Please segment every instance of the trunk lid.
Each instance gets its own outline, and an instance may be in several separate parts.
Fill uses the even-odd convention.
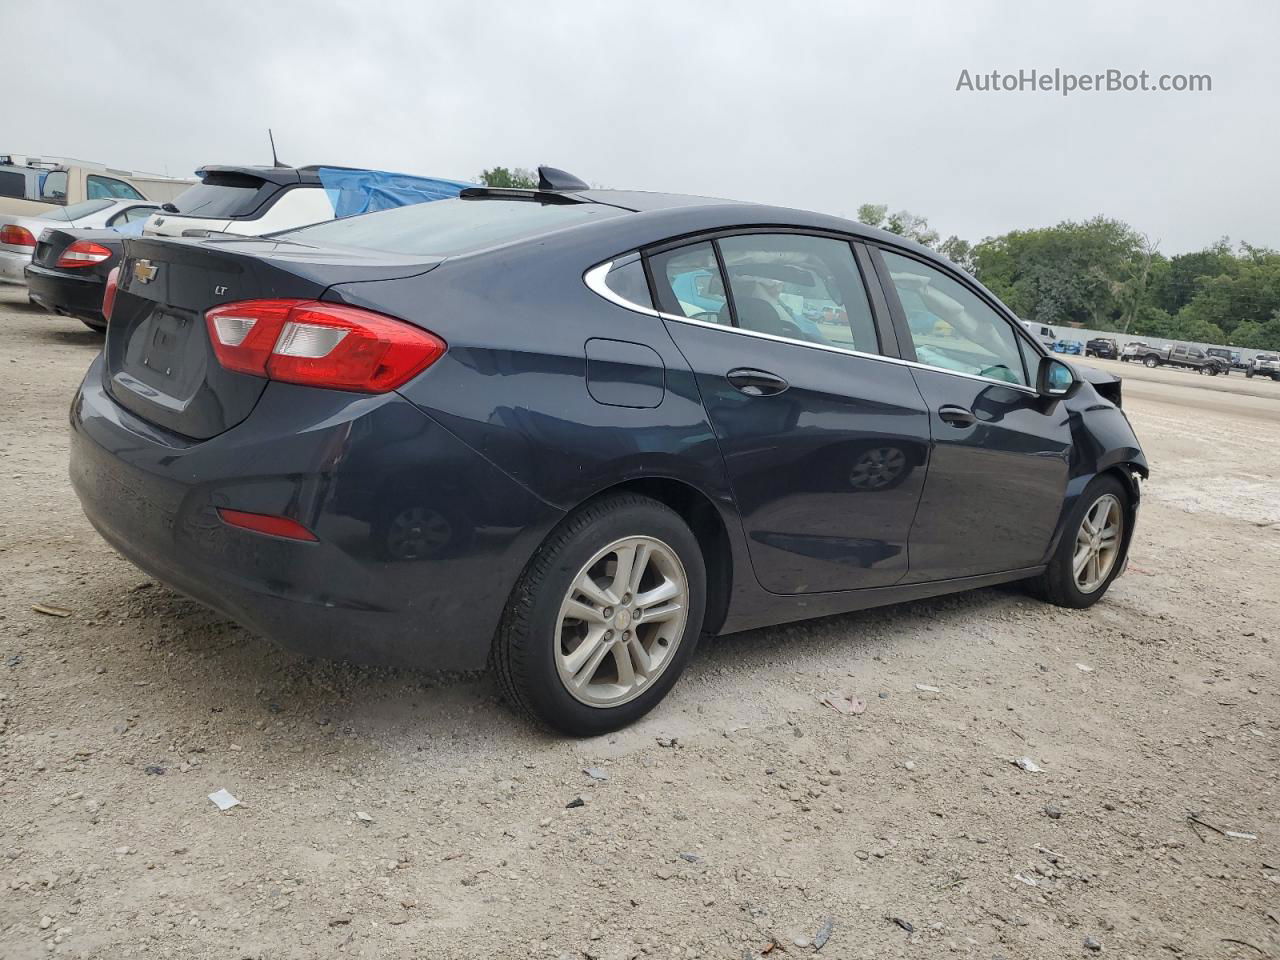
[[[330,285],[349,281],[393,279],[423,273],[440,262],[439,258],[327,249],[276,239],[188,239],[126,238],[117,297],[106,337],[104,375],[108,392],[125,408],[156,425],[194,440],[208,439],[244,421],[269,383],[263,378],[224,369],[215,358],[204,317],[205,311],[222,303],[265,298],[320,299]]]
[[[89,240],[116,252],[116,256],[100,265],[92,267],[81,267],[74,270],[79,276],[103,274],[118,261],[123,239],[119,232],[112,230],[82,230],[68,227],[66,228],[48,228],[38,236],[33,256],[33,263],[40,266],[57,269],[57,261],[65,249],[78,240]]]

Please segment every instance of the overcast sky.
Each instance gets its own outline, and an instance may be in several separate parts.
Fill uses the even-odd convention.
[[[718,195],[851,215],[865,201],[925,214],[936,229],[971,239],[1098,214],[1123,218],[1172,253],[1199,248],[1222,236],[1280,248],[1280,4],[1257,2],[940,3],[764,2],[405,2],[94,2],[61,4],[0,0],[5,79],[0,97],[0,151],[58,154],[186,176],[201,163],[269,163],[266,127],[273,126],[282,161],[342,163],[471,180],[483,167],[556,165],[605,186]],[[1211,93],[957,93],[961,73],[1040,71],[1210,74]]]

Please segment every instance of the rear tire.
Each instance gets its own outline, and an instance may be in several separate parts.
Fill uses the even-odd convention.
[[[1158,364],[1158,360],[1153,356],[1148,356],[1141,362],[1148,368],[1155,368]]]
[[[660,502],[634,494],[616,494],[588,504],[561,522],[531,559],[512,592],[492,647],[491,666],[507,699],[527,715],[563,733],[576,736],[598,735],[629,724],[656,707],[675,683],[696,650],[706,605],[705,563],[696,537],[678,514]],[[628,590],[618,572],[627,562],[633,573]]]
[[[105,323],[99,324],[83,318],[79,318],[85,326],[97,333],[105,333],[107,326]]]
[[[1130,527],[1132,516],[1130,493],[1120,481],[1112,475],[1104,475],[1094,479],[1079,498],[1064,526],[1062,537],[1045,572],[1027,583],[1031,592],[1042,599],[1059,606],[1080,609],[1090,607],[1104,596],[1115,578],[1124,569],[1131,535]],[[1106,544],[1108,529],[1113,526],[1114,552],[1099,560],[1099,566],[1091,572],[1087,560],[1082,572],[1077,562],[1083,553],[1089,553],[1088,544]],[[1097,529],[1096,535],[1084,526],[1087,517]]]

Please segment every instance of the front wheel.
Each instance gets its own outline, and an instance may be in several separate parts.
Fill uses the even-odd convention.
[[[1068,519],[1060,542],[1045,572],[1030,582],[1031,590],[1042,598],[1059,606],[1085,609],[1100,600],[1123,567],[1129,541],[1130,494],[1115,476],[1106,475],[1094,479],[1082,494]]]
[[[664,698],[694,654],[705,610],[706,582],[704,560],[696,537],[678,514],[660,502],[634,494],[618,494],[590,503],[562,522],[533,557],[513,591],[495,639],[491,662],[506,697],[522,710],[551,727],[571,735],[594,735],[616,729],[640,718]]]

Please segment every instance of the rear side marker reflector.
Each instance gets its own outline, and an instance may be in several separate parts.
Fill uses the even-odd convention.
[[[327,388],[376,393],[392,391],[420,373],[446,353],[446,343],[434,335],[406,322],[358,308],[310,300],[264,299],[225,304],[205,312],[210,338],[219,363],[226,369],[273,380]]]
[[[120,267],[115,265],[108,273],[102,311],[105,320],[110,321],[118,291]]]
[[[286,517],[274,515],[266,515],[223,508],[217,508],[217,512],[224,523],[236,527],[267,535],[308,542],[315,542],[319,539],[304,526],[296,521]]]

